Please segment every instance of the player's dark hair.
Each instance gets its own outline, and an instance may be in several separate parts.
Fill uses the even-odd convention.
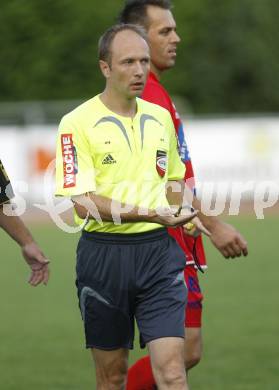
[[[141,27],[137,25],[131,24],[116,24],[107,30],[100,38],[98,47],[99,49],[99,60],[107,61],[110,65],[111,63],[111,45],[113,40],[118,33],[122,31],[129,30],[134,32],[140,36],[148,43],[148,39],[145,30]]]
[[[168,10],[172,9],[172,4],[170,0],[126,0],[123,8],[117,20],[121,23],[125,23],[134,24],[138,25],[143,26],[147,29],[148,27],[147,6],[156,6],[160,8]]]

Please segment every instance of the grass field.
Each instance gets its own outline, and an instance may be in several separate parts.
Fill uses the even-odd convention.
[[[191,390],[279,390],[278,352],[279,348],[278,281],[279,269],[277,249],[277,237],[279,218],[273,217],[258,221],[254,218],[244,217],[229,220],[245,234],[249,242],[250,251],[249,258],[235,261],[223,260],[208,242],[206,243],[210,267],[205,276],[201,275],[201,281],[206,298],[204,305],[204,354],[202,363],[190,375]],[[0,231],[1,249],[1,262],[0,285],[1,292],[0,357],[0,390],[85,390],[94,389],[94,374],[89,355],[83,348],[83,334],[74,285],[74,276],[75,248],[78,236],[69,235],[51,226],[33,226],[32,232],[51,260],[51,279],[48,287],[31,288],[26,282],[28,275],[27,268],[20,257],[18,249],[4,233]],[[137,348],[130,356],[131,363],[144,352]]]

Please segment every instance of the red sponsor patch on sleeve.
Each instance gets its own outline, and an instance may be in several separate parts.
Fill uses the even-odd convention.
[[[76,180],[75,159],[75,155],[72,134],[62,134],[61,137],[62,156],[63,158],[63,170],[64,184],[64,188],[68,188],[75,187],[76,185]]]

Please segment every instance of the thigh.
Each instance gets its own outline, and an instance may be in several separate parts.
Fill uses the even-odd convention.
[[[84,324],[86,343],[86,348],[96,348],[102,350],[115,350],[123,348],[132,348],[134,333],[134,325],[133,314],[130,308],[130,299],[128,287],[129,283],[129,275],[128,262],[124,257],[119,255],[117,246],[102,245],[82,239],[81,240],[78,247],[77,256],[77,284],[80,308]]]
[[[175,373],[183,378],[184,377],[186,382],[186,377],[184,361],[184,340],[180,338],[172,337],[163,338],[154,340],[148,343],[147,345],[150,357],[152,369],[157,383],[161,383],[161,381],[164,376],[168,376],[168,373]]]
[[[182,363],[184,369],[184,339],[175,337],[165,337],[167,338],[162,338],[151,341],[152,342],[147,343],[147,347],[150,355],[151,360],[154,365],[160,365],[164,364],[173,359],[177,361]]]
[[[184,280],[183,272],[185,265],[185,256],[183,252],[172,237],[168,237],[169,241],[167,245],[162,247],[157,253],[153,252],[152,267],[148,273],[148,269],[142,271],[141,279],[143,282],[141,285],[141,293],[137,295],[136,314],[136,318],[140,332],[141,338],[141,347],[153,340],[166,337],[179,337],[184,338],[185,307],[187,298],[187,289]]]

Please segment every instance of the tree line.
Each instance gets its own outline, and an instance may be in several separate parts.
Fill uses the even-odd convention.
[[[228,0],[224,1],[208,0],[173,0],[175,14],[179,34],[182,40],[178,52],[176,70],[167,72],[162,81],[173,95],[179,96],[191,112],[197,114],[259,112],[277,112],[279,104],[279,75],[278,20],[279,0]],[[120,9],[123,4],[123,0],[43,0],[10,0],[1,4],[0,21],[0,44],[1,50],[0,73],[0,101],[86,99],[102,91],[104,82],[99,70],[97,58],[97,47],[99,38],[106,28],[113,24]]]

